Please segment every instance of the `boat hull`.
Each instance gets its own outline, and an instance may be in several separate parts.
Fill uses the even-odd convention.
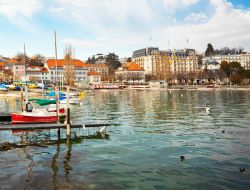
[[[56,123],[58,119],[56,115],[52,115],[46,116],[30,115],[19,113],[21,114],[16,113],[12,113],[12,124],[29,123]]]

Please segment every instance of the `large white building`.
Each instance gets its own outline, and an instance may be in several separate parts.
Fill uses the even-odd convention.
[[[204,57],[202,63],[203,61],[203,64],[211,60],[213,60],[219,63],[220,65],[222,61],[233,62],[239,62],[243,68],[247,70],[250,69],[250,54],[248,53],[249,54],[245,54],[229,55],[216,55],[212,56]]]
[[[155,79],[160,80],[165,80],[173,76],[178,73],[183,73],[196,72],[198,69],[198,56],[195,51],[194,49],[171,50],[169,50],[163,51],[158,49],[160,48],[149,47],[151,48],[146,48],[138,50],[137,50],[133,52],[132,61],[138,64],[145,70],[145,74],[150,75],[152,75]]]

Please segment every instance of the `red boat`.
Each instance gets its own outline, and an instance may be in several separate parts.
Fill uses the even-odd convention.
[[[34,112],[26,112],[16,113],[12,113],[12,124],[30,123],[56,123],[58,120],[58,116],[57,118],[56,112],[41,111],[38,111]],[[64,115],[60,115],[60,117],[62,116],[66,116]]]

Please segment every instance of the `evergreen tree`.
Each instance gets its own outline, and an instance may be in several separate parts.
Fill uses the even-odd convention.
[[[205,52],[205,56],[207,57],[208,56],[212,56],[214,54],[214,50],[212,45],[210,42],[207,46],[207,48]]]
[[[109,74],[112,75],[114,74],[115,70],[121,66],[121,64],[119,60],[119,56],[118,56],[114,53],[109,53],[106,57],[106,64],[108,65],[109,69]]]

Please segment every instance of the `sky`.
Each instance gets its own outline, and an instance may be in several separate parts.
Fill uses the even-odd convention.
[[[211,43],[216,50],[226,46],[231,48],[236,47],[243,47],[246,51],[250,51],[250,0],[0,0],[0,55],[11,57],[15,55],[19,52],[23,52],[24,42],[26,47],[26,53],[31,56],[39,53],[47,57],[54,57],[55,53],[54,46],[54,30],[57,34],[58,58],[62,58],[66,47],[71,45],[74,50],[74,57],[85,60],[89,57],[98,53],[107,54],[112,51],[121,57],[131,57],[134,50],[151,46],[158,47],[162,50],[172,49],[193,48],[200,53],[205,51],[208,43]]]

